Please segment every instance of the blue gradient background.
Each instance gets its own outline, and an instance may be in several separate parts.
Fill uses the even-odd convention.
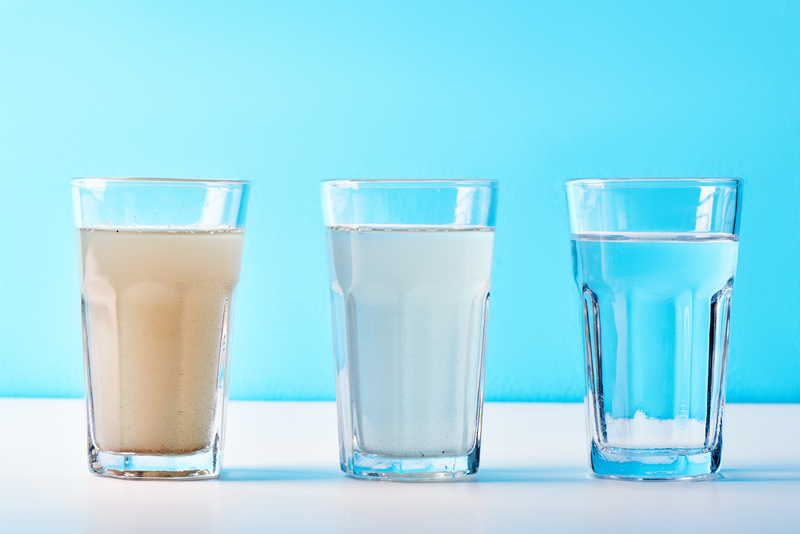
[[[329,308],[318,181],[336,178],[493,178],[501,181],[486,386],[488,400],[580,401],[584,385],[577,294],[572,278],[563,180],[576,177],[733,176],[746,179],[739,268],[734,293],[728,396],[731,401],[800,401],[800,283],[797,276],[800,212],[800,2],[349,2],[34,2],[0,0],[0,396],[81,396],[83,389],[77,258],[68,179],[78,176],[234,177],[253,181],[245,256],[236,317],[231,392],[235,399],[333,399],[334,391]]]

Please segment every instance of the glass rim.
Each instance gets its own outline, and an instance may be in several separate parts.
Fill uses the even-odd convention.
[[[742,178],[733,178],[687,177],[677,178],[660,177],[656,178],[592,178],[570,179],[564,182],[566,186],[573,185],[588,187],[627,187],[639,185],[644,186],[655,186],[671,184],[676,187],[689,187],[705,185],[730,186],[741,187],[743,183]]]
[[[445,186],[468,186],[497,187],[498,180],[488,179],[333,179],[331,180],[324,180],[319,183],[323,186],[355,186],[356,189],[359,185],[370,186],[398,186],[396,187],[413,186],[421,187],[438,185]]]
[[[204,185],[209,186],[247,186],[251,185],[250,181],[231,179],[176,178],[139,177],[83,177],[79,178],[73,178],[70,182],[72,186],[79,187],[89,187],[93,185],[121,185],[134,186],[138,185],[145,186],[200,186]]]

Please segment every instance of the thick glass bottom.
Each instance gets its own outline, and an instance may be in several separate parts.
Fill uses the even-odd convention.
[[[205,479],[218,477],[221,469],[221,452],[217,439],[211,448],[185,455],[162,455],[128,454],[103,451],[91,445],[89,449],[89,470],[94,474],[118,478],[139,479]]]
[[[719,469],[721,453],[721,444],[713,449],[642,449],[600,448],[593,442],[591,448],[590,459],[593,472],[598,477],[640,480],[674,480],[706,477],[715,473]]]
[[[429,481],[453,479],[471,475],[477,472],[479,463],[479,450],[476,446],[470,453],[463,455],[410,458],[390,457],[355,451],[347,463],[341,464],[342,470],[351,477],[370,479],[405,481]]]

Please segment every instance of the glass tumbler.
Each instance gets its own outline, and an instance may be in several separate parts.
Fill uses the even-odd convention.
[[[88,431],[88,462],[91,473],[128,478],[209,478],[219,476],[222,458],[234,293],[239,280],[249,183],[241,181],[89,178],[72,181],[75,220],[81,256],[81,290]]]
[[[321,193],[327,241],[335,359],[341,470],[354,477],[417,480],[459,477],[477,472],[479,463],[486,337],[497,195],[496,181],[367,181],[344,180],[321,183]]]
[[[716,472],[720,465],[732,288],[736,266],[741,205],[741,182],[735,179],[591,179],[566,182],[574,276],[581,296],[586,371],[586,405],[591,469],[600,477],[643,479],[670,479],[699,477]]]

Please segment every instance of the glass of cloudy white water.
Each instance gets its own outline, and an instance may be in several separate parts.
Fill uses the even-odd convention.
[[[126,478],[211,478],[219,475],[222,458],[234,293],[239,280],[249,183],[240,181],[206,180],[86,178],[72,181],[74,211],[81,256],[81,289],[88,431],[88,460],[91,473]]]
[[[354,477],[402,480],[446,479],[476,473],[479,464],[486,337],[497,196],[497,182],[470,180],[432,181],[340,180],[321,183],[322,202],[327,239],[336,377],[341,469]]]

